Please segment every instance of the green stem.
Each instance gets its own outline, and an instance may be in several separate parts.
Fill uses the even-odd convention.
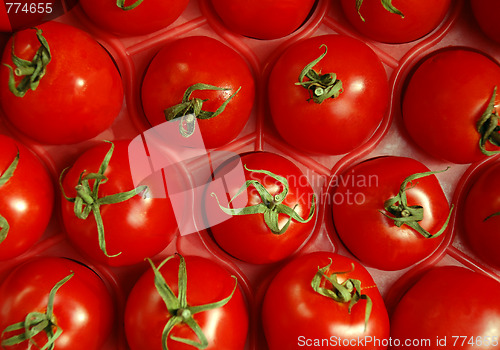
[[[499,123],[500,119],[495,107],[495,101],[497,93],[497,86],[494,86],[493,93],[486,109],[477,123],[477,130],[480,135],[479,146],[483,154],[490,156],[500,153],[500,151],[490,151],[486,150],[485,146],[488,141],[495,146],[500,147],[500,127]]]
[[[320,46],[320,50],[323,46],[325,50],[319,57],[308,64],[301,72],[299,76],[299,82],[295,83],[295,85],[299,85],[308,90],[310,97],[308,101],[312,99],[314,102],[319,104],[329,98],[336,98],[343,92],[342,81],[338,79],[335,73],[330,73],[322,74],[314,70],[313,67],[325,57],[327,53],[327,46],[323,44]],[[304,80],[307,76],[308,80]]]
[[[114,144],[109,141],[104,141],[111,145],[103,160],[97,173],[80,174],[78,182],[75,188],[77,195],[74,199],[67,196],[62,185],[62,179],[66,169],[60,174],[59,182],[61,190],[65,199],[73,203],[75,216],[80,219],[85,220],[92,213],[96,222],[100,249],[104,253],[106,257],[115,257],[121,254],[121,252],[113,255],[109,255],[106,248],[104,225],[100,210],[101,205],[115,204],[126,201],[143,191],[147,190],[147,186],[140,186],[127,192],[123,192],[103,197],[99,197],[98,193],[100,185],[108,181],[108,179],[104,174],[109,164],[114,148]],[[93,180],[93,186],[89,185]]]
[[[440,171],[435,171],[419,173],[414,174],[406,178],[400,186],[399,194],[383,203],[386,211],[394,216],[390,216],[382,211],[379,211],[385,216],[391,219],[397,227],[401,227],[402,225],[406,225],[417,231],[419,233],[426,238],[434,238],[440,236],[446,229],[450,219],[453,209],[453,205],[450,209],[447,219],[439,231],[434,234],[430,233],[421,227],[419,223],[424,218],[424,208],[418,205],[412,206],[408,206],[406,194],[406,191],[414,187],[411,183],[417,179],[429,176],[446,171],[450,168]],[[409,183],[411,187],[407,187]]]
[[[483,221],[486,221],[494,217],[500,216],[500,212],[499,212],[492,214],[485,218]]]
[[[144,0],[137,0],[132,4],[128,6],[125,6],[125,4],[126,0],[117,0],[116,2],[116,6],[125,11],[131,10],[135,8],[140,5],[143,1]]]
[[[390,13],[399,15],[402,18],[404,18],[404,14],[402,12],[392,5],[392,0],[381,0],[382,6]],[[356,7],[358,14],[364,23],[365,22],[365,18],[361,15],[360,11],[361,5],[362,7],[363,0],[356,0]]]
[[[17,168],[20,156],[18,149],[16,155],[11,163],[3,173],[0,177],[0,187],[6,184],[12,177],[14,173]],[[10,229],[10,226],[6,218],[0,214],[0,244],[5,240],[7,236]]]
[[[286,178],[278,175],[266,170],[256,170],[248,169],[245,164],[245,169],[252,172],[265,174],[271,177],[280,183],[283,189],[281,192],[273,196],[268,191],[261,183],[256,180],[247,180],[229,202],[227,208],[221,205],[215,193],[211,193],[211,196],[215,197],[220,208],[228,215],[244,215],[263,214],[264,220],[266,224],[273,234],[281,235],[287,231],[292,219],[300,223],[307,223],[313,218],[315,210],[315,195],[313,195],[313,200],[308,217],[304,219],[295,211],[297,204],[292,208],[282,203],[285,199],[289,191],[289,186]],[[232,201],[246,190],[249,186],[254,186],[261,198],[261,203],[251,206],[237,209],[228,207]],[[285,225],[280,229],[278,224],[279,218],[279,214],[283,214],[289,217]]]

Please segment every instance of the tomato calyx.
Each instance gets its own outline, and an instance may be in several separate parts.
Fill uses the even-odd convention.
[[[180,118],[179,131],[183,137],[189,137],[195,132],[196,119],[209,119],[217,116],[223,112],[225,108],[231,100],[241,89],[240,87],[213,112],[206,111],[202,110],[203,103],[209,100],[206,99],[191,98],[192,93],[198,90],[204,90],[227,91],[232,89],[230,88],[225,88],[202,83],[198,83],[189,87],[184,93],[183,98],[181,103],[164,110],[164,114],[167,121],[169,121]]]
[[[304,87],[308,90],[310,97],[307,101],[313,100],[316,103],[320,104],[328,98],[336,98],[343,92],[342,81],[338,79],[336,73],[330,73],[322,74],[314,70],[313,67],[325,57],[327,53],[327,46],[323,43],[319,48],[324,47],[324,53],[304,67],[299,76],[299,81],[294,84]],[[306,76],[309,80],[303,81]]]
[[[36,35],[41,45],[38,49],[33,58],[32,61],[22,59],[16,56],[14,52],[14,37],[12,41],[11,54],[11,59],[16,67],[15,69],[8,64],[4,64],[10,71],[8,86],[10,91],[17,97],[23,97],[27,92],[29,90],[35,91],[46,72],[46,68],[51,60],[51,55],[48,43],[42,34],[42,30],[35,28],[36,32]],[[15,76],[23,77],[17,86]]]
[[[54,285],[49,294],[46,311],[45,313],[37,312],[32,312],[27,314],[24,321],[8,326],[2,331],[2,339],[6,333],[13,332],[20,330],[24,330],[24,333],[18,334],[6,339],[2,340],[1,345],[3,347],[8,347],[17,345],[27,340],[30,344],[28,348],[31,348],[33,344],[37,349],[46,350],[50,350],[54,349],[54,344],[57,338],[62,334],[63,330],[57,325],[53,312],[54,301],[57,291],[69,280],[74,276],[74,271]],[[43,331],[47,334],[47,343],[42,347],[40,347],[33,338]]]
[[[396,14],[403,18],[405,17],[403,13],[399,10],[392,4],[392,0],[381,0],[382,5],[385,9],[391,13]],[[360,11],[361,5],[362,7],[363,0],[356,0],[356,7],[358,14],[363,22],[365,22],[365,20]]]
[[[140,5],[143,1],[144,0],[138,0],[133,3],[133,4],[126,6],[125,4],[126,0],[117,0],[116,3],[117,6],[121,9],[126,11],[131,10],[135,8]]]
[[[477,131],[480,133],[481,137],[479,141],[479,146],[483,154],[490,156],[500,153],[500,151],[489,151],[485,149],[485,145],[488,141],[495,146],[500,147],[500,127],[499,123],[500,119],[495,107],[495,101],[497,93],[497,86],[495,86],[491,98],[487,107],[485,111],[480,118],[477,123]]]
[[[168,257],[160,263],[157,268],[149,258],[146,259],[150,264],[154,272],[154,281],[156,289],[163,300],[168,310],[170,316],[163,330],[162,337],[162,344],[163,350],[168,350],[167,342],[168,338],[178,342],[196,347],[198,349],[204,349],[209,345],[207,339],[199,325],[193,317],[197,313],[219,308],[221,308],[229,302],[237,289],[237,277],[230,276],[235,279],[235,285],[230,295],[222,300],[210,304],[191,306],[187,304],[187,276],[185,258],[178,253]],[[177,256],[179,256],[178,285],[178,296],[176,296],[168,284],[159,270],[170,260]],[[175,326],[180,324],[185,324],[197,335],[199,342],[169,335]]]
[[[318,269],[311,282],[311,286],[316,293],[331,299],[339,303],[349,303],[348,310],[349,314],[351,313],[352,307],[362,299],[366,300],[365,315],[365,324],[364,331],[366,331],[372,308],[372,302],[369,296],[361,293],[362,288],[360,280],[350,278],[341,283],[338,282],[337,276],[350,273],[354,271],[355,267],[353,263],[350,265],[352,266],[351,270],[331,273],[330,275],[326,275],[332,264],[332,259],[329,257],[329,264],[321,268],[318,265]],[[331,288],[325,288],[325,280],[331,284]]]
[[[17,153],[12,162],[0,177],[0,187],[7,183],[14,173],[17,168],[20,156],[18,149]],[[5,240],[9,231],[10,226],[7,220],[0,214],[0,244]]]
[[[258,170],[248,169],[245,164],[244,167],[247,171],[265,174],[271,177],[281,183],[283,190],[273,196],[269,192],[258,180],[247,180],[243,186],[238,191],[229,202],[227,208],[221,205],[215,193],[211,192],[211,196],[215,198],[220,208],[228,215],[244,215],[263,214],[264,220],[267,226],[273,234],[281,235],[285,233],[293,219],[300,223],[306,223],[310,221],[314,215],[315,209],[315,195],[313,195],[312,203],[308,217],[304,219],[295,211],[297,204],[292,208],[282,203],[285,199],[289,191],[289,186],[286,178],[266,170]],[[250,186],[254,186],[261,198],[262,202],[255,205],[242,208],[229,208],[230,203]],[[280,229],[278,224],[279,214],[283,214],[289,217],[285,225]]]
[[[62,185],[62,177],[67,169],[62,171],[60,177],[59,182],[62,193],[67,201],[74,203],[74,213],[77,218],[85,220],[92,211],[96,222],[98,232],[99,244],[101,251],[108,257],[115,257],[121,254],[121,252],[110,256],[107,251],[106,246],[104,227],[102,217],[100,211],[100,206],[103,205],[120,203],[130,199],[140,193],[147,190],[148,186],[140,186],[130,191],[118,193],[99,198],[98,192],[100,185],[108,181],[108,179],[104,174],[108,166],[114,150],[114,144],[110,141],[104,141],[111,145],[109,150],[103,160],[97,173],[89,173],[85,175],[85,170],[79,175],[78,183],[75,187],[77,195],[74,199],[67,196]],[[94,181],[92,188],[89,181]]]
[[[408,206],[406,194],[406,191],[417,185],[411,184],[414,180],[446,171],[450,168],[440,171],[433,171],[413,174],[405,179],[401,185],[398,195],[388,200],[383,204],[386,211],[393,215],[393,216],[387,214],[380,210],[383,215],[392,220],[397,227],[400,227],[405,224],[419,233],[426,238],[434,238],[440,236],[447,228],[454,205],[451,206],[447,219],[439,231],[434,234],[430,233],[420,226],[419,222],[424,218],[424,209],[421,205]],[[411,187],[407,187],[409,183]]]

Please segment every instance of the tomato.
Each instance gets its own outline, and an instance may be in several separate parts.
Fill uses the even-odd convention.
[[[500,258],[497,247],[500,243],[500,238],[498,234],[500,230],[500,192],[495,185],[500,181],[500,163],[497,162],[488,167],[473,183],[471,188],[467,194],[464,204],[463,220],[464,226],[464,231],[471,248],[483,259],[489,263],[494,265],[500,268]]]
[[[494,301],[500,297],[500,283],[482,274],[457,266],[441,266],[433,269],[423,275],[406,293],[399,302],[391,317],[391,336],[394,349],[402,347],[406,349],[435,349],[439,348],[454,349],[499,349],[499,341],[498,330],[500,326],[500,304]],[[482,292],[478,292],[478,288],[482,291],[487,291],[487,298]]]
[[[248,311],[242,293],[238,287],[236,278],[219,265],[205,258],[193,256],[182,257],[173,255],[167,258],[157,267],[151,262],[153,268],[144,273],[134,286],[128,298],[125,313],[125,332],[131,350],[149,349],[154,350],[191,350],[196,348],[184,342],[195,342],[198,348],[209,350],[220,349],[244,350],[248,329]]]
[[[500,45],[500,29],[495,25],[496,15],[500,9],[500,3],[495,0],[483,0],[479,1],[469,1],[471,7],[472,13],[478,24],[481,30],[491,39]]]
[[[330,34],[310,38],[294,43],[284,51],[272,69],[269,79],[268,90],[269,107],[274,124],[280,135],[292,146],[311,153],[332,154],[341,154],[351,151],[364,142],[371,136],[385,115],[389,100],[389,91],[386,72],[379,58],[367,45],[356,39],[341,35]],[[304,79],[299,78],[305,73]],[[302,79],[302,86],[298,85]]]
[[[258,264],[275,262],[284,259],[296,251],[309,237],[314,227],[317,215],[315,194],[309,183],[306,175],[291,161],[279,155],[266,152],[250,152],[242,155],[240,159],[245,169],[243,180],[226,182],[227,188],[214,187],[214,183],[209,184],[206,191],[205,204],[207,223],[211,233],[219,246],[231,255],[243,261]],[[227,162],[213,172],[216,178],[223,178],[233,167],[233,162]],[[237,192],[243,188],[245,192]],[[230,204],[228,198],[233,198]]]
[[[300,27],[307,19],[316,1],[314,0],[297,0],[279,1],[263,0],[250,2],[242,0],[211,0],[212,5],[224,24],[231,31],[244,36],[259,39],[277,39],[289,35]]]
[[[500,66],[489,58],[477,52],[461,48],[449,48],[432,54],[424,59],[409,78],[402,102],[402,109],[404,124],[408,133],[418,146],[434,157],[456,163],[464,164],[482,160],[494,150],[499,151],[500,139],[496,107],[500,102],[496,93],[496,86],[500,85]]]
[[[47,22],[34,29],[27,29],[14,34],[4,50],[0,72],[0,105],[9,121],[23,133],[39,142],[49,144],[72,144],[92,138],[107,129],[121,110],[123,98],[123,89],[120,75],[108,53],[88,34],[77,28],[57,22]],[[46,66],[40,71],[36,70],[33,74],[14,78],[17,87],[9,87],[9,78],[16,67],[11,58],[13,44],[14,54],[20,58],[28,61],[24,68],[20,63],[18,69],[28,75],[36,65]]]
[[[81,263],[64,258],[50,257],[38,257],[23,263],[14,269],[0,285],[0,318],[1,340],[2,349],[11,350],[22,350],[42,347],[51,341],[55,349],[62,350],[66,349],[79,350],[99,350],[110,336],[112,330],[114,309],[113,302],[107,288],[99,276],[93,271]],[[25,340],[16,345],[10,345],[13,336],[23,333],[24,325],[34,332],[38,331],[38,335],[32,335],[31,340]],[[44,320],[49,322],[46,326],[42,327]],[[28,317],[31,322],[24,321]]]
[[[99,27],[108,32],[124,35],[141,35],[151,33],[167,27],[175,21],[180,16],[187,6],[189,0],[158,0],[154,1],[134,0],[79,0],[80,5],[89,18]]]
[[[203,113],[197,113],[197,122],[206,148],[213,148],[222,146],[237,137],[245,125],[252,110],[255,92],[253,76],[245,61],[233,50],[217,40],[209,37],[199,36],[180,38],[169,43],[158,52],[151,62],[147,70],[143,81],[141,93],[144,112],[149,122],[153,126],[163,123],[167,120],[166,111],[173,111],[168,120],[180,120],[180,128],[184,123],[184,115],[193,113],[194,105],[201,103]],[[180,110],[174,111],[175,106],[180,106]],[[223,106],[223,112],[216,113]],[[184,99],[187,91],[189,96]]]
[[[0,135],[0,193],[0,260],[5,260],[13,258],[28,250],[37,242],[45,231],[51,217],[54,203],[54,190],[52,181],[46,169],[39,159],[22,144],[4,135]]]
[[[173,239],[177,231],[177,225],[171,203],[164,187],[148,186],[147,190],[142,186],[135,188],[131,175],[128,148],[129,141],[123,140],[113,143],[101,143],[91,148],[82,154],[65,174],[61,185],[63,190],[62,199],[62,211],[64,226],[71,241],[92,259],[113,266],[135,264],[162,251]],[[95,187],[93,177],[101,178],[97,191]],[[107,196],[120,194],[120,199]]]
[[[446,198],[437,179],[424,164],[410,158],[388,156],[368,160],[358,164],[345,173],[333,179],[337,187],[331,198],[333,218],[338,235],[349,250],[365,264],[383,270],[399,270],[410,266],[431,255],[442,242],[445,235],[442,231],[446,228],[451,211]],[[411,178],[415,174],[426,175]]]
[[[451,0],[395,0],[391,1],[383,0],[364,0],[360,1],[350,0],[342,0],[341,2],[344,13],[347,19],[354,27],[358,31],[364,36],[377,41],[389,43],[403,43],[412,41],[420,38],[426,35],[432,31],[442,22],[448,11],[451,5]]]
[[[265,334],[270,350],[313,348],[324,349],[338,347],[344,347],[350,349],[384,349],[388,347],[377,343],[387,339],[389,335],[389,320],[383,300],[369,272],[359,263],[344,256],[328,252],[313,252],[294,259],[279,271],[273,279],[266,292],[262,308],[262,321]],[[337,283],[334,288],[332,281]]]

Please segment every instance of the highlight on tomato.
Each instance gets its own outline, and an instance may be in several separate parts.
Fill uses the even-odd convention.
[[[241,260],[256,264],[272,263],[288,257],[300,248],[312,233],[317,215],[315,194],[306,175],[293,162],[282,156],[268,152],[251,152],[240,155],[236,161],[244,165],[244,178],[241,183],[231,182],[226,184],[227,188],[222,188],[210,183],[207,187],[204,205],[207,226],[218,245],[229,254]],[[222,178],[234,168],[233,161],[228,161],[213,172],[215,177]],[[221,220],[221,215],[226,216],[226,220]]]
[[[143,35],[157,31],[166,28],[174,22],[183,12],[188,4],[189,0],[86,0],[79,0],[80,6],[94,24],[107,32],[114,33],[120,35]]]
[[[176,254],[166,258],[157,265],[148,258],[151,268],[143,274],[134,286],[127,300],[125,312],[125,333],[131,350],[181,350],[194,349],[217,350],[221,349],[244,350],[248,331],[248,310],[242,293],[238,285],[238,280],[218,264],[206,258]]]
[[[191,36],[174,40],[162,47],[149,64],[142,83],[141,94],[143,110],[148,121],[153,127],[169,120],[179,124],[179,134],[187,138],[193,135],[196,127],[199,127],[206,149],[224,146],[238,136],[248,121],[253,107],[255,92],[254,78],[245,60],[235,51],[218,40],[207,36]]]
[[[64,258],[54,257],[37,257],[26,261],[14,268],[0,285],[0,347],[7,350],[17,349],[100,350],[111,335],[114,323],[114,305],[109,292],[102,279],[91,269],[79,262]]]
[[[39,159],[25,146],[19,142],[5,135],[0,135],[0,260],[6,260],[11,259],[29,250],[42,236],[46,229],[52,214],[54,203],[54,186],[47,170]]]
[[[60,178],[63,223],[68,236],[74,245],[94,260],[113,266],[131,265],[139,262],[162,251],[173,239],[177,231],[177,224],[168,193],[168,189],[162,185],[161,187],[147,181],[136,188],[132,179],[128,149],[129,140],[112,141],[102,142],[82,153],[71,167],[62,172]]]
[[[286,48],[272,68],[269,78],[267,94],[271,116],[275,126],[282,138],[292,146],[308,153],[336,155],[350,152],[367,141],[377,128],[386,114],[389,101],[389,89],[387,76],[384,66],[375,52],[364,43],[354,38],[342,35],[328,34],[297,41]]]
[[[341,3],[346,19],[352,24],[354,28],[364,36],[373,40],[388,43],[396,44],[410,42],[418,39],[430,33],[442,23],[452,4],[451,0],[347,0],[342,0]]]
[[[312,252],[296,258],[284,266],[273,279],[266,292],[262,307],[262,319],[265,336],[270,350],[314,348],[323,349],[338,347],[350,349],[387,349],[387,340],[389,336],[389,319],[384,302],[371,275],[360,263],[347,257],[332,252]]]
[[[460,266],[442,266],[433,268],[422,276],[414,285],[410,286],[397,305],[391,317],[391,338],[395,349],[403,347],[407,349],[415,350],[443,348],[450,349],[495,349],[499,347],[498,329],[500,328],[500,304],[494,301],[500,297],[500,286],[499,282],[487,276]],[[478,286],[483,291],[487,291],[487,295],[477,290]]]
[[[500,180],[500,162],[495,162],[487,167],[474,181],[466,196],[462,215],[465,235],[467,242],[474,252],[484,261],[497,267],[500,267],[500,257],[498,253],[498,247],[500,243],[500,238],[498,234],[500,231],[500,192],[496,185]]]
[[[450,47],[432,53],[421,60],[409,77],[402,97],[402,114],[405,127],[412,140],[426,152],[436,158],[459,164],[465,164],[479,161],[500,152],[500,130],[497,106],[500,102],[497,92],[500,81],[500,67],[497,62],[474,50],[461,47]]]
[[[0,67],[0,105],[6,117],[14,127],[35,141],[46,144],[73,144],[93,138],[110,127],[121,110],[123,99],[123,89],[121,77],[111,57],[95,39],[84,31],[67,24],[51,21],[32,28],[14,33],[4,49]]]
[[[334,179],[336,187],[331,197],[333,220],[337,234],[350,252],[366,265],[383,270],[400,270],[413,265],[430,256],[443,242],[451,215],[452,210],[436,176],[440,172],[447,170],[430,171],[425,165],[414,159],[405,157],[387,156],[365,160]]]

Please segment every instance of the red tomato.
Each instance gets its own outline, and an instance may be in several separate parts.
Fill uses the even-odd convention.
[[[9,89],[9,78],[11,71],[5,64],[15,69],[16,65],[12,61],[12,39],[14,43],[14,53],[20,58],[31,62],[26,70],[49,60],[45,45],[42,45],[35,29],[27,29],[15,34],[4,50],[0,72],[0,104],[6,116],[15,127],[38,142],[50,144],[71,144],[86,140],[96,136],[110,126],[121,109],[123,97],[123,89],[120,75],[108,53],[88,34],[77,28],[57,22],[48,22],[38,27],[42,36],[46,39],[50,53],[50,60],[39,76],[27,75],[15,78],[19,95],[26,94],[22,97],[15,96]],[[29,84],[29,79],[35,79],[39,84]],[[36,55],[37,51],[45,53]],[[26,85],[24,90],[21,85]]]
[[[207,350],[223,349],[244,350],[248,329],[248,311],[242,294],[237,286],[237,281],[223,268],[210,260],[195,256],[181,257],[171,256],[153,270],[146,271],[132,289],[127,301],[125,313],[125,332],[131,350],[159,350],[163,349],[176,350],[191,350],[196,347],[177,341],[175,337],[185,340],[203,344],[202,337],[207,347],[197,347]],[[193,330],[192,325],[200,331],[198,337]],[[168,290],[164,296],[160,295],[159,290]],[[171,327],[169,331],[165,332],[167,321]],[[211,307],[205,307],[213,302],[218,304]]]
[[[337,187],[331,198],[334,222],[338,235],[349,250],[365,264],[384,270],[399,270],[410,266],[429,256],[442,242],[445,234],[437,235],[447,222],[450,212],[448,202],[435,175],[421,177],[409,182],[403,187],[407,202],[403,203],[401,197],[397,197],[404,182],[410,175],[429,172],[428,168],[414,159],[399,157],[379,157],[360,163],[347,172],[335,179]],[[404,210],[409,210],[416,221],[402,225],[389,217],[403,218],[405,214]],[[419,218],[413,206],[423,207],[423,218]],[[428,238],[416,230],[420,230],[419,226],[433,236]],[[395,205],[397,209],[389,211],[385,208],[388,204]],[[392,198],[399,199],[394,203],[385,203]]]
[[[44,257],[30,260],[20,265],[12,271],[0,286],[0,324],[2,349],[21,350],[40,348],[46,344],[48,339],[48,331],[42,330],[30,339],[37,343],[39,347],[31,345],[28,339],[16,345],[8,345],[7,339],[24,332],[15,330],[11,331],[5,328],[18,323],[23,323],[27,326],[25,319],[30,314],[41,323],[44,319],[50,322],[48,326],[55,335],[59,330],[63,330],[54,343],[54,349],[62,350],[66,349],[77,350],[101,350],[105,341],[109,338],[113,324],[113,302],[109,293],[101,278],[90,269],[80,263],[64,258]],[[49,302],[52,289],[56,293],[52,295],[53,302]],[[36,323],[34,321],[29,328],[34,331]],[[63,284],[56,288],[56,284]]]
[[[342,7],[348,21],[363,35],[373,40],[390,43],[400,43],[409,42],[421,38],[435,29],[443,20],[449,9],[451,4],[451,0],[395,0],[391,1],[381,0],[365,0],[361,1],[349,0],[342,0]],[[386,9],[384,3],[387,2],[391,5]]]
[[[138,35],[147,34],[165,28],[171,24],[180,16],[187,6],[188,0],[130,0],[79,0],[80,5],[91,20],[98,26],[104,30],[110,32],[125,35]]]
[[[0,260],[6,260],[17,256],[31,248],[43,234],[49,222],[52,212],[54,201],[54,191],[52,181],[47,171],[40,161],[23,145],[4,135],[0,135],[0,193],[0,222],[4,221],[0,226]],[[18,153],[20,157],[16,160]],[[17,165],[13,162],[17,161]]]
[[[172,240],[177,230],[177,225],[170,200],[165,195],[165,188],[157,188],[151,185],[145,193],[142,188],[135,189],[131,174],[128,150],[129,141],[116,141],[109,164],[105,169],[104,174],[105,178],[98,187],[98,196],[95,195],[94,180],[85,178],[91,174],[99,174],[99,170],[105,158],[111,150],[111,143],[102,143],[88,150],[79,157],[64,177],[62,184],[65,193],[71,200],[66,199],[62,195],[62,210],[64,225],[69,237],[74,244],[94,260],[114,266],[119,266],[137,263],[162,251]],[[127,199],[121,202],[109,204],[105,197],[119,193],[128,193]],[[96,219],[95,208],[101,215],[103,227],[101,239]],[[78,202],[83,203],[83,208],[77,209],[77,213],[84,213],[86,209],[88,217],[84,220],[77,217],[75,213]],[[82,190],[78,196],[75,188],[79,185],[88,191]],[[83,179],[78,180],[83,173]]]
[[[317,214],[315,209],[316,199],[307,177],[297,166],[287,159],[276,154],[264,152],[253,152],[241,155],[241,162],[245,168],[245,177],[239,184],[234,181],[227,183],[228,188],[221,191],[211,183],[207,188],[205,204],[208,226],[214,238],[221,248],[233,256],[244,261],[258,264],[275,262],[284,259],[296,251],[309,237],[314,227]],[[222,177],[233,168],[233,163],[226,163],[213,173],[217,178]],[[246,192],[235,196],[240,188],[246,188]],[[228,206],[227,197],[236,199]],[[240,206],[234,203],[243,201]],[[225,219],[221,220],[222,215]]]
[[[498,331],[500,327],[500,304],[494,301],[500,299],[500,283],[482,274],[457,266],[445,266],[435,268],[428,272],[410,288],[402,298],[391,317],[391,334],[393,349],[403,348],[408,349],[464,349],[498,349],[500,342]],[[487,291],[487,298],[484,293],[478,292],[478,288],[482,291]]]
[[[224,110],[219,114],[207,119],[201,115],[197,120],[206,148],[213,148],[222,146],[237,137],[245,125],[252,110],[255,92],[253,77],[246,63],[239,54],[220,42],[210,37],[194,36],[179,39],[169,43],[161,49],[153,59],[148,68],[143,81],[141,93],[143,106],[146,117],[152,126],[164,123],[166,119],[165,110],[181,104],[186,91],[196,84],[205,84],[225,90],[195,90],[190,97],[190,103],[202,102],[202,111],[215,113],[226,102]],[[174,118],[182,121],[181,112]],[[186,113],[192,113],[192,105]]]
[[[385,115],[389,100],[389,91],[386,72],[379,58],[367,45],[351,37],[330,34],[306,39],[293,44],[284,51],[273,68],[269,79],[268,94],[271,116],[280,135],[293,146],[312,153],[333,154],[341,154],[351,151],[364,142],[371,136]],[[304,68],[326,52],[325,56],[312,67],[303,83],[310,84],[311,90],[297,84]],[[332,91],[340,87],[341,80],[341,92],[319,103],[315,102],[314,94],[321,91],[325,97],[327,90]],[[335,82],[334,85],[321,84],[321,80]],[[310,75],[316,75],[318,79],[314,83]],[[329,73],[337,74],[333,78]]]
[[[313,8],[316,0],[297,0],[281,1],[263,0],[250,2],[243,0],[210,0],[215,10],[229,30],[241,35],[258,39],[277,39],[289,35],[297,29],[305,22]]]
[[[386,349],[385,341],[389,335],[389,321],[384,302],[369,272],[360,264],[344,256],[327,252],[314,252],[302,256],[291,261],[274,277],[265,295],[262,311],[262,320],[265,334],[270,350],[314,348],[323,349],[339,347],[351,349]],[[327,277],[339,284],[336,288]],[[317,291],[313,288],[315,278]],[[371,313],[368,306],[369,299],[371,304]]]
[[[500,66],[489,58],[477,52],[459,48],[453,48],[437,52],[426,58],[422,62],[410,77],[403,97],[402,108],[404,122],[406,129],[413,140],[425,151],[435,157],[444,159],[451,162],[463,164],[478,161],[487,156],[481,151],[480,144],[481,135],[478,130],[478,124],[484,113],[488,112],[483,125],[480,129],[485,134],[483,142],[486,151],[500,150],[498,146],[500,137],[498,129],[498,117],[495,106],[499,104],[500,100],[494,91],[496,86],[500,86]],[[487,141],[487,133],[491,134]],[[493,104],[491,100],[495,93]],[[490,104],[491,110],[487,111]]]
[[[500,29],[496,24],[497,17],[496,15],[500,10],[500,3],[495,0],[483,0],[479,1],[470,1],[470,5],[472,9],[472,12],[479,26],[484,33],[491,39],[500,44]]]
[[[499,235],[500,229],[500,192],[495,184],[499,183],[500,179],[500,163],[497,162],[487,168],[474,182],[465,200],[463,216],[466,237],[473,250],[483,259],[489,263],[494,265],[500,268],[500,257],[498,253],[498,247],[500,244],[500,239]]]

